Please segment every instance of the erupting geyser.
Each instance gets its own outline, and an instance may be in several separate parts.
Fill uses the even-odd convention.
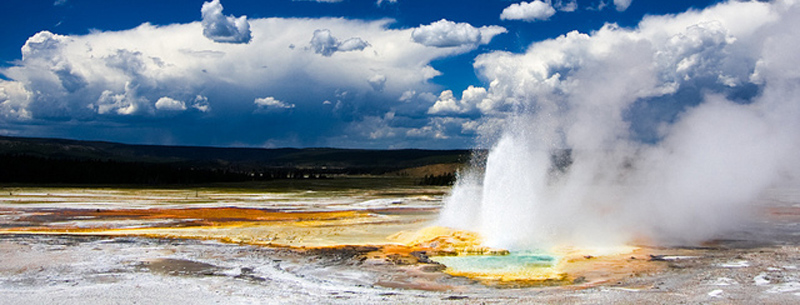
[[[713,238],[745,222],[753,201],[765,188],[797,171],[800,144],[800,65],[800,4],[791,0],[770,2],[725,2],[701,11],[690,11],[679,15],[646,17],[635,29],[623,28],[610,24],[591,34],[570,33],[555,39],[532,44],[524,55],[498,51],[477,57],[474,67],[491,84],[482,106],[492,104],[496,111],[486,121],[487,134],[498,134],[484,163],[461,173],[441,215],[440,225],[480,232],[488,246],[512,249],[544,248],[557,245],[600,246],[633,243],[695,243]]]

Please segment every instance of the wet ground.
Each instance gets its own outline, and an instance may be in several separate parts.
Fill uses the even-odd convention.
[[[560,303],[581,304],[616,303],[790,304],[800,302],[800,192],[794,188],[775,188],[766,193],[758,203],[760,213],[745,227],[699,247],[641,247],[631,252],[605,256],[582,255],[580,251],[569,257],[561,271],[568,273],[562,280],[533,283],[521,281],[499,282],[449,275],[445,266],[431,260],[432,249],[418,249],[386,240],[393,233],[426,226],[433,221],[445,190],[406,186],[374,192],[363,189],[336,190],[324,195],[303,190],[260,192],[200,189],[188,190],[47,189],[17,188],[0,197],[0,293],[3,304],[75,304],[98,303],[132,304],[301,303],[381,303],[456,304]]]

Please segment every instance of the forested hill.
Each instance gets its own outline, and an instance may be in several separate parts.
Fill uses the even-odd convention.
[[[417,149],[381,150],[318,148],[297,149],[293,148],[267,149],[140,145],[134,145],[106,142],[34,138],[6,137],[0,136],[0,182],[44,183],[193,183],[298,178],[316,178],[344,174],[380,174],[403,169],[435,164],[466,163],[471,153],[467,150],[421,150]]]

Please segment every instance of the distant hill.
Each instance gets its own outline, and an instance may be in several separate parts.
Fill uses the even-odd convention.
[[[6,137],[0,135],[0,182],[15,183],[191,183],[256,180],[311,178],[325,178],[334,175],[379,174],[439,164],[466,163],[472,153],[467,150],[421,150],[417,149],[377,150],[318,148],[297,149],[293,148],[268,149],[141,145],[135,145],[107,142],[36,138]]]

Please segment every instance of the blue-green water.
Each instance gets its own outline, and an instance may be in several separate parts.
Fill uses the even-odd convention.
[[[459,270],[468,270],[474,272],[481,272],[494,273],[511,272],[522,269],[533,268],[543,268],[552,267],[557,260],[554,256],[538,251],[514,251],[507,255],[479,255],[457,256],[443,256],[431,257],[432,260],[443,264],[452,269]]]

